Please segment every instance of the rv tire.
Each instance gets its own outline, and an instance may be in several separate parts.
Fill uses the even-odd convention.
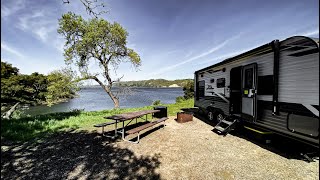
[[[223,113],[219,112],[217,112],[215,118],[216,116],[216,122],[218,123],[224,119],[225,117]]]
[[[209,121],[214,121],[215,115],[214,111],[210,110],[207,112],[207,117]]]

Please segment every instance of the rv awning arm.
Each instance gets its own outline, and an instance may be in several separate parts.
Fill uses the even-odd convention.
[[[280,44],[279,40],[274,40],[272,44],[272,46],[274,53],[274,59],[273,76],[273,81],[274,85],[273,94],[273,100],[272,104],[273,106],[273,110],[272,114],[275,115],[279,115],[278,95],[278,89],[279,71],[279,66],[280,48]]]

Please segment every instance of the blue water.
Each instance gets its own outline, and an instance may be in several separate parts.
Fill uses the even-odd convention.
[[[64,112],[69,111],[75,109],[83,109],[86,111],[93,111],[100,110],[111,109],[115,106],[112,101],[105,91],[100,87],[89,87],[83,88],[78,92],[79,97],[70,100],[50,107],[46,106],[35,106],[25,110],[25,114],[35,115],[36,114],[43,114],[57,112]],[[177,96],[183,96],[183,92],[182,88],[131,88],[129,93],[125,93],[128,95],[120,95],[120,108],[140,107],[145,106],[151,105],[155,100],[160,100],[163,104],[174,103]]]

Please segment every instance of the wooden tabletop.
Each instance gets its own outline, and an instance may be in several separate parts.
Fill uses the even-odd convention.
[[[131,112],[127,113],[114,115],[105,117],[103,118],[109,119],[123,121],[132,119],[143,116],[143,115],[150,114],[158,112],[160,112],[160,110],[143,110],[141,111]]]

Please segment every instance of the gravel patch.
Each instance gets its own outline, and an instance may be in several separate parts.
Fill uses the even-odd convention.
[[[8,145],[2,144],[1,149],[1,178],[6,179],[247,179],[319,179],[319,160],[309,163],[300,159],[284,157],[283,152],[277,153],[246,139],[236,135],[219,136],[212,131],[212,126],[194,117],[193,121],[181,124],[175,121],[174,117],[170,117],[165,128],[156,128],[145,133],[142,137],[139,144],[133,144],[119,140],[115,141],[100,137],[98,133],[82,131],[61,133],[49,138],[42,142],[36,143],[12,144]]]

